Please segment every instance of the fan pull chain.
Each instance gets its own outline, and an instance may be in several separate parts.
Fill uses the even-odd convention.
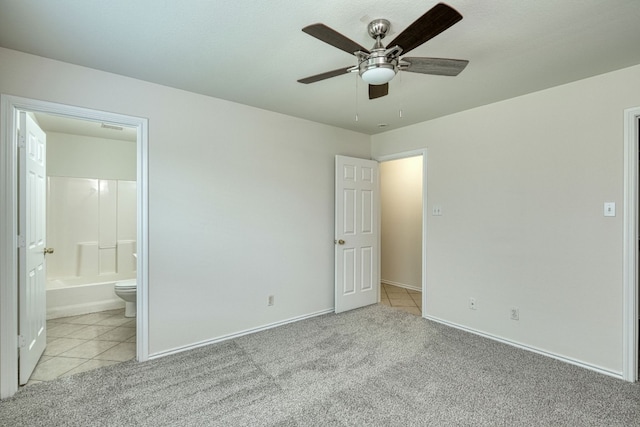
[[[356,73],[354,73],[356,78],[355,82],[355,121],[357,122],[359,121],[358,112],[358,106],[359,108],[358,99],[358,85],[359,75]]]
[[[403,102],[404,94],[402,80],[402,71],[397,72],[398,78],[398,91],[400,95],[399,98],[399,112],[398,110],[399,118],[402,119],[403,117]]]

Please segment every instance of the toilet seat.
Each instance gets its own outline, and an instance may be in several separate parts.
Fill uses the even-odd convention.
[[[115,289],[119,290],[120,291],[135,291],[136,289],[136,281],[135,279],[131,279],[129,280],[119,281],[115,283]]]

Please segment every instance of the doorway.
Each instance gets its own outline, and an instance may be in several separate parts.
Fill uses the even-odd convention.
[[[639,365],[640,349],[640,327],[639,323],[640,305],[639,275],[640,223],[640,175],[639,171],[640,159],[640,107],[624,110],[624,177],[623,264],[623,343],[623,363],[622,376],[626,381],[635,382],[640,379]]]
[[[51,253],[46,256],[46,274],[44,290],[46,297],[46,328],[47,346],[32,372],[20,363],[20,383],[33,384],[125,361],[135,357],[135,308],[126,314],[123,306],[125,302],[114,292],[116,283],[136,283],[136,129],[132,128],[41,113],[31,114],[39,127],[46,134],[46,190],[46,244]]]
[[[381,198],[381,243],[380,247],[381,283],[381,295],[389,297],[381,302],[414,314],[424,315],[426,311],[426,226],[427,220],[426,201],[426,150],[418,150],[376,158],[380,162]]]
[[[1,118],[0,152],[2,160],[0,167],[0,174],[2,181],[0,188],[0,197],[3,207],[3,220],[0,224],[0,298],[1,302],[0,325],[0,398],[9,397],[18,390],[18,356],[15,350],[18,346],[18,260],[16,250],[18,246],[18,174],[17,159],[18,155],[17,118],[20,111],[32,113],[58,116],[68,118],[134,128],[136,135],[136,180],[138,184],[136,191],[136,226],[137,277],[136,356],[138,361],[148,360],[148,304],[147,300],[148,278],[148,183],[147,179],[148,161],[148,123],[146,119],[29,99],[5,95],[1,95]]]

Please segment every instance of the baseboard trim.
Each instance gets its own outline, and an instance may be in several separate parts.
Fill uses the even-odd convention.
[[[505,344],[545,356],[586,369],[619,379],[624,380],[623,372],[614,371],[594,365],[583,362],[575,359],[540,349],[514,341],[480,331],[432,316],[427,315],[423,315],[423,318],[451,327],[496,341]]]
[[[117,299],[71,305],[61,306],[49,308],[47,309],[46,318],[48,320],[64,317],[74,316],[109,310],[124,308],[124,301],[118,298]]]
[[[220,337],[202,341],[196,343],[167,350],[155,353],[149,355],[149,360],[155,359],[182,352],[217,343],[247,335],[281,326],[287,324],[335,312],[333,308],[324,310],[280,321],[257,327],[226,335]]]
[[[390,285],[407,289],[421,292],[423,290],[419,287],[415,286],[387,280],[383,279],[382,278],[381,283]]]
[[[619,379],[624,380],[622,372],[614,371],[571,358],[537,348],[461,325],[456,323],[444,320],[433,316],[423,315],[423,318],[451,327],[518,348],[548,357],[612,377]],[[149,355],[149,360],[156,359],[209,345],[218,343],[243,336],[278,327],[286,324],[293,323],[310,318],[332,313],[334,312],[334,308],[324,310],[249,329],[207,340],[155,353]]]

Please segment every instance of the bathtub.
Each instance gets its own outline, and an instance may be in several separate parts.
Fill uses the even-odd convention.
[[[135,273],[126,275],[118,274],[104,275],[97,277],[91,277],[87,278],[79,277],[48,279],[46,287],[47,319],[79,315],[114,309],[124,308],[124,301],[114,294],[114,285],[116,281],[136,278]]]

